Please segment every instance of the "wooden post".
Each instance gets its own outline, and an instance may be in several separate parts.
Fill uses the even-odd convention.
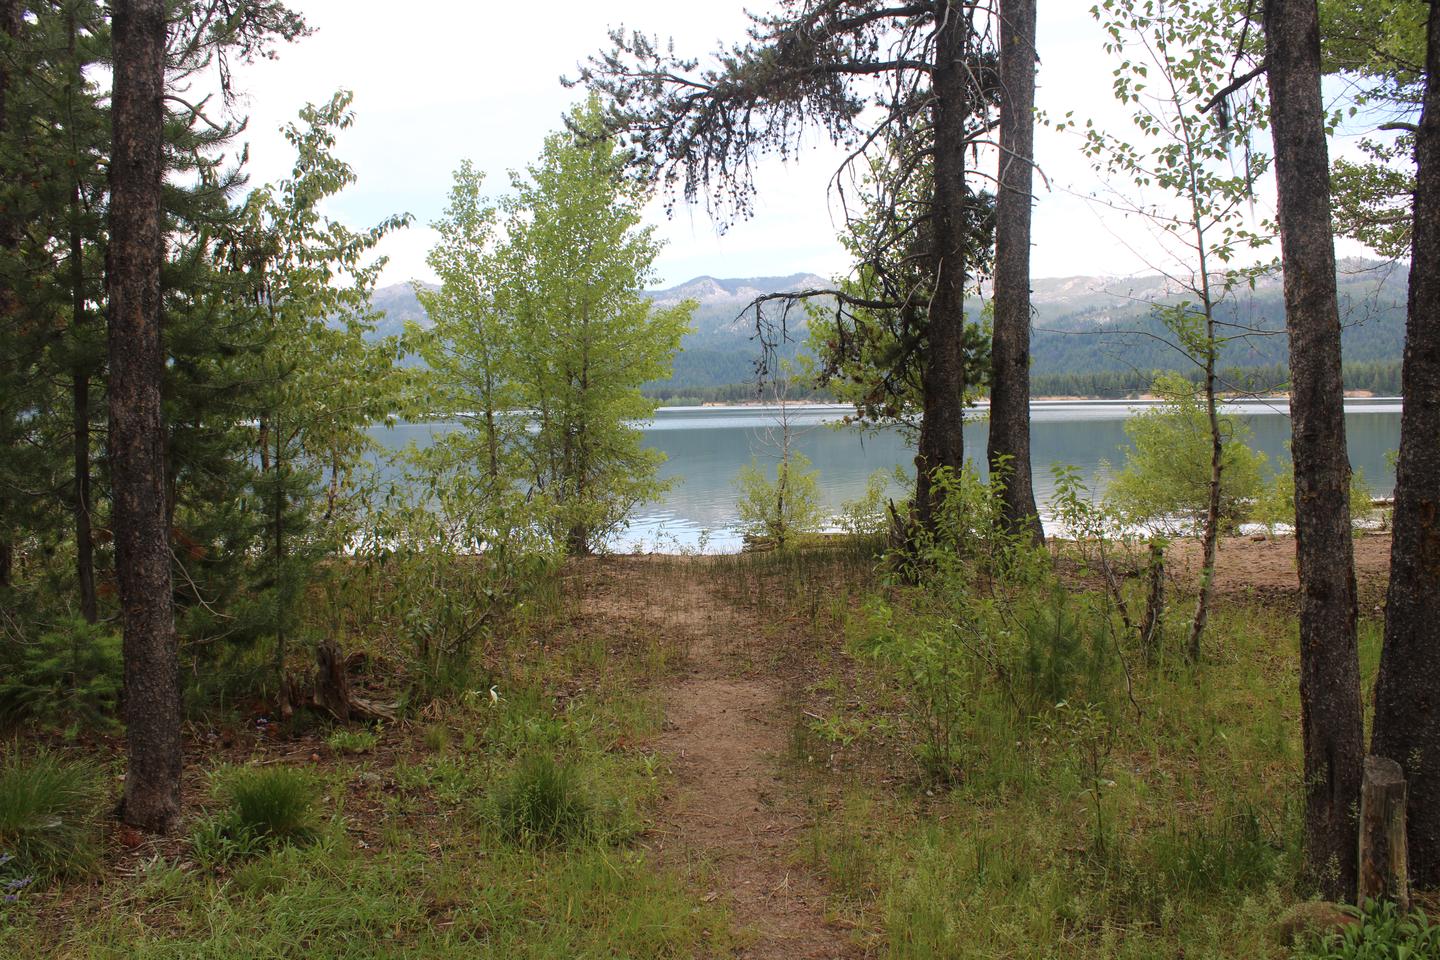
[[[1404,913],[1410,910],[1406,824],[1407,787],[1401,767],[1393,760],[1372,755],[1365,758],[1361,793],[1358,860],[1357,905],[1372,899],[1392,899]]]

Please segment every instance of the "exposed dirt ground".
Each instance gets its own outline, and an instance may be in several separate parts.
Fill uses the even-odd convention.
[[[1258,599],[1293,600],[1298,588],[1295,539],[1291,536],[1256,538],[1247,537],[1226,538],[1219,544],[1215,586],[1220,595],[1236,597],[1252,596]],[[1365,533],[1354,540],[1356,574],[1362,608],[1383,603],[1388,571],[1391,540],[1389,533]],[[1173,544],[1169,557],[1172,573],[1183,578],[1192,579],[1198,575],[1201,553],[1199,541],[1184,540]]]
[[[756,960],[827,960],[860,956],[845,932],[826,918],[824,885],[797,857],[797,844],[809,822],[806,804],[786,781],[783,759],[796,718],[780,678],[757,667],[750,656],[761,627],[750,612],[722,596],[716,576],[724,574],[705,558],[686,559],[629,557],[604,560],[588,594],[586,614],[636,622],[662,633],[684,652],[683,669],[664,690],[665,724],[655,748],[669,759],[678,784],[659,814],[649,842],[661,862],[678,867],[706,889],[705,897],[727,903],[743,937],[739,956]],[[655,577],[657,565],[684,563],[683,575]],[[669,590],[668,597],[653,596],[655,589]]]

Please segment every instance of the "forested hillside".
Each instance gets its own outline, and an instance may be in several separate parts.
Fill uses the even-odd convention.
[[[1123,280],[1082,277],[1036,281],[1034,295],[1033,375],[1039,377],[1164,369],[1184,370],[1188,362],[1173,345],[1175,339],[1152,309],[1155,303],[1176,302],[1158,277]],[[1405,269],[1372,261],[1347,260],[1338,265],[1345,363],[1399,362],[1403,346],[1406,292]],[[1253,291],[1243,287],[1221,305],[1217,316],[1224,323],[1219,361],[1222,366],[1253,368],[1286,364],[1289,344],[1284,334],[1284,299],[1278,273],[1259,278]]]
[[[1117,278],[1078,276],[1035,280],[1033,294],[1032,378],[1038,395],[1118,396],[1146,389],[1156,371],[1173,370],[1187,375],[1194,366],[1174,347],[1174,340],[1153,305],[1177,301],[1162,277]],[[750,303],[762,294],[831,286],[823,277],[804,273],[789,276],[721,279],[705,276],[646,293],[658,306],[671,306],[689,298],[699,304],[669,379],[648,384],[647,393],[664,398],[731,401],[753,398],[756,363],[761,353]],[[1398,392],[1398,368],[1403,344],[1406,291],[1406,270],[1389,263],[1354,259],[1340,262],[1340,288],[1347,387],[1382,392]],[[1231,379],[1237,387],[1270,388],[1282,383],[1288,355],[1282,288],[1278,274],[1270,274],[1228,296],[1219,313],[1226,326],[1219,365],[1237,372]],[[379,287],[372,302],[385,316],[376,326],[376,335],[399,334],[407,320],[427,322],[410,284]],[[799,322],[779,352],[789,359],[805,348],[804,311],[791,314]],[[980,316],[985,300],[974,297],[968,307],[972,316]]]

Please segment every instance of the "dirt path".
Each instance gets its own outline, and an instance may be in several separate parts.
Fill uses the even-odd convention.
[[[783,761],[795,718],[786,706],[781,681],[754,667],[750,654],[761,629],[748,612],[721,597],[704,570],[691,566],[683,576],[664,577],[665,597],[651,596],[642,614],[684,650],[683,674],[669,683],[664,695],[666,721],[656,749],[669,758],[678,784],[660,812],[651,845],[660,862],[678,867],[704,886],[704,896],[728,903],[743,940],[737,956],[753,960],[829,960],[859,956],[845,932],[826,921],[824,886],[797,857],[797,847],[810,820],[804,803],[784,776]],[[611,613],[638,614],[633,601]]]

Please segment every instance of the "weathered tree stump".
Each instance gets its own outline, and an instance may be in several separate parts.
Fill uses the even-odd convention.
[[[390,706],[356,696],[351,689],[349,681],[349,661],[341,655],[338,645],[330,638],[316,645],[317,671],[314,687],[313,703],[342,722],[356,721],[369,722],[380,720],[394,721],[396,715]]]
[[[1359,863],[1356,898],[1360,905],[1371,899],[1391,899],[1406,913],[1410,908],[1406,824],[1407,786],[1401,767],[1393,760],[1372,755],[1365,758],[1360,802]]]

